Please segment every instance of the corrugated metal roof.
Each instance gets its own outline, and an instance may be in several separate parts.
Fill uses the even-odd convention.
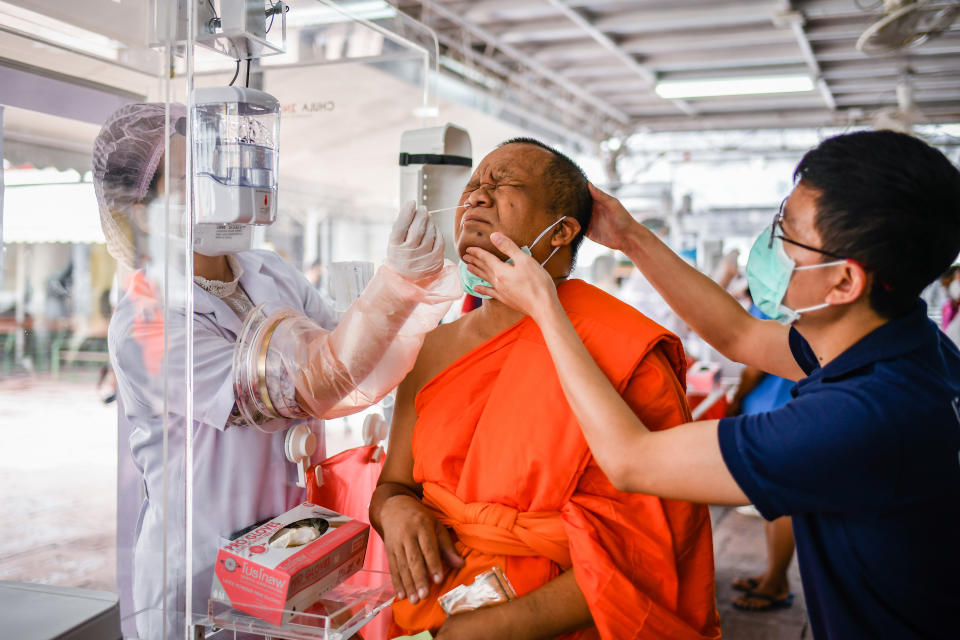
[[[916,123],[960,122],[960,22],[954,22],[944,33],[917,46],[875,56],[863,55],[855,46],[862,33],[884,17],[882,2],[871,0],[472,0],[390,0],[402,10],[437,31],[442,53],[501,83],[500,98],[521,103],[597,140],[642,131],[664,131],[842,126],[872,124],[881,114]],[[813,80],[814,88],[807,92],[676,99],[662,99],[653,89],[662,80],[778,75],[805,74]],[[955,0],[923,0],[917,4],[929,12],[957,6]],[[910,100],[898,96],[898,85],[910,87]]]

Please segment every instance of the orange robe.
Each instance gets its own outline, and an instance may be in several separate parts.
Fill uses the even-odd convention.
[[[437,629],[446,619],[436,597],[495,565],[502,566],[519,596],[538,588],[572,566],[596,626],[567,637],[621,640],[632,638],[697,639],[721,636],[715,604],[713,554],[708,507],[615,490],[595,462],[561,388],[554,366],[537,325],[528,318],[464,355],[422,388],[414,401],[418,417],[413,437],[414,479],[423,486],[424,502],[454,533],[458,550],[465,558],[465,568],[453,571],[417,606],[404,601],[393,604],[396,635]],[[632,308],[580,280],[561,283],[558,296],[579,335],[603,372],[640,418],[650,429],[667,428],[690,420],[683,389],[684,362],[679,340]]]

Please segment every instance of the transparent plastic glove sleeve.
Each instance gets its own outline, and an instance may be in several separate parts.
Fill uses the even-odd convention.
[[[250,314],[237,342],[234,365],[234,376],[238,408],[251,424],[260,425],[270,418],[298,418],[310,416],[329,419],[351,414],[375,403],[395,387],[412,368],[426,333],[437,326],[452,302],[460,296],[459,280],[454,266],[447,262],[435,277],[416,281],[407,280],[388,266],[381,267],[359,298],[348,310],[335,330],[327,331],[308,318],[289,309],[282,309],[267,315],[262,309]]]

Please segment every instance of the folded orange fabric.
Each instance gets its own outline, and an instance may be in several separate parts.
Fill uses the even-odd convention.
[[[497,503],[465,503],[453,493],[434,483],[423,483],[423,503],[434,510],[442,523],[453,529],[461,543],[472,549],[491,555],[528,556],[542,556],[548,558],[565,570],[571,566],[571,559],[561,512],[531,513],[522,513],[511,507]]]

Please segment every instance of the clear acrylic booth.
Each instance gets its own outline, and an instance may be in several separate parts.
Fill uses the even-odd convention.
[[[37,51],[24,78],[60,93],[3,96],[5,227],[1,293],[2,362],[5,510],[4,576],[15,581],[118,592],[124,638],[245,637],[348,639],[386,609],[394,596],[388,573],[362,569],[281,627],[209,598],[217,547],[243,527],[271,518],[303,501],[297,468],[285,458],[283,431],[272,437],[244,426],[230,410],[229,350],[235,323],[197,291],[195,249],[210,233],[232,233],[230,225],[242,222],[253,246],[271,253],[243,263],[244,272],[269,269],[276,254],[301,271],[342,261],[382,262],[399,198],[398,156],[403,131],[437,124],[431,86],[437,63],[437,41],[430,31],[384,3],[307,0],[201,0],[122,2],[91,0],[75,11],[57,2],[13,2],[0,8],[0,50]],[[363,416],[386,412],[377,405],[362,415],[310,426],[320,437],[315,459],[359,443]],[[153,102],[150,113],[132,113],[108,141],[97,142],[100,128],[120,107]],[[151,138],[148,146],[120,159],[111,151],[132,135]],[[51,146],[58,136],[71,143],[52,155],[41,137],[13,136],[20,129],[44,130]],[[11,535],[28,521],[40,524],[33,543]],[[49,83],[50,77],[89,78],[86,82]],[[323,279],[316,282],[319,297],[328,295]]]

